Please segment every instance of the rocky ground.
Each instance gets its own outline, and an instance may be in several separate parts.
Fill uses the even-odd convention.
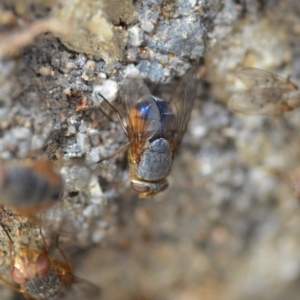
[[[60,245],[73,262],[76,275],[101,287],[101,296],[94,299],[141,300],[195,299],[216,300],[259,299],[263,300],[298,299],[300,272],[300,219],[298,175],[299,149],[299,111],[295,110],[276,117],[234,114],[228,104],[233,95],[243,97],[243,87],[236,74],[242,67],[256,67],[276,73],[297,83],[300,77],[299,24],[300,7],[296,0],[281,1],[271,0],[244,1],[222,0],[184,1],[162,0],[112,1],[46,0],[9,1],[1,0],[0,8],[0,155],[3,160],[21,162],[25,159],[50,158],[63,177],[64,193],[58,204],[34,224],[4,208],[1,213],[1,222],[6,224],[13,240],[13,254],[22,247],[44,248],[39,232],[40,226],[51,246],[53,233],[60,233]],[[129,187],[126,151],[97,165],[98,160],[112,154],[128,141],[117,118],[98,94],[102,94],[121,111],[122,107],[118,97],[124,77],[134,75],[142,77],[154,94],[170,97],[178,79],[200,58],[205,61],[206,74],[199,83],[196,100],[189,125],[169,178],[169,188],[152,199],[142,200]],[[10,280],[9,242],[4,232],[0,230],[1,240],[0,272],[3,278]],[[3,284],[2,299],[16,299],[20,296]],[[84,284],[77,284],[75,288],[85,290]]]

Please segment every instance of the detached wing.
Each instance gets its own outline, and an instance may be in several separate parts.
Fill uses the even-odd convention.
[[[235,112],[239,112],[245,114],[262,114],[277,115],[291,109],[288,104],[289,93],[298,89],[298,86],[289,80],[274,74],[260,69],[252,68],[245,68],[238,72],[238,76],[247,88],[248,92],[241,95],[237,95],[232,98],[229,105]]]
[[[244,68],[238,72],[238,76],[248,89],[250,90],[254,88],[263,89],[268,89],[270,88],[275,89],[279,89],[286,92],[291,90],[298,89],[297,85],[287,79],[267,71],[261,69],[253,68]]]

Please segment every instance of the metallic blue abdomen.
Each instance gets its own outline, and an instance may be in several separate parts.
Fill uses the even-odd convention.
[[[152,141],[158,138],[164,138],[168,139],[176,128],[175,117],[169,105],[166,101],[160,99],[153,96],[145,96],[133,106],[138,111],[138,115],[135,117],[144,121],[144,130],[150,132],[148,131],[152,131],[151,138],[149,138],[149,141]]]

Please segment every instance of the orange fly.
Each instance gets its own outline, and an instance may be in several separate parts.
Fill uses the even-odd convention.
[[[93,297],[99,294],[99,288],[90,283],[79,278],[74,275],[73,270],[61,248],[56,243],[56,246],[65,262],[62,262],[49,255],[47,244],[40,230],[40,232],[45,249],[41,250],[29,248],[20,248],[14,258],[12,248],[13,242],[7,230],[3,224],[2,227],[9,239],[10,245],[10,259],[12,267],[11,272],[11,276],[14,283],[20,285],[18,287],[3,278],[0,279],[15,290],[23,294],[26,299],[39,300],[58,300],[64,298],[64,300],[66,295],[71,294],[71,299],[81,299],[85,296]],[[84,285],[84,288],[79,293],[73,294],[73,287],[77,285]]]
[[[52,164],[49,160],[38,160],[20,164],[7,164],[2,161],[0,163],[0,203],[10,208],[23,216],[34,216],[36,213],[48,208],[54,204],[59,200],[63,188],[62,179],[59,173],[56,172]]]

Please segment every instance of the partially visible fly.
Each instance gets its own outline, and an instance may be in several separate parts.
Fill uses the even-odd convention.
[[[20,248],[14,257],[11,249],[13,242],[7,230],[2,224],[2,227],[9,239],[10,243],[10,259],[12,267],[11,272],[11,276],[14,283],[20,285],[18,287],[3,278],[0,279],[12,288],[22,294],[26,299],[37,300],[55,300],[64,299],[70,293],[72,293],[71,299],[82,299],[86,296],[93,297],[99,294],[100,291],[98,287],[75,276],[72,268],[62,250],[57,245],[57,247],[65,262],[62,262],[49,255],[46,241],[41,233],[41,236],[46,249],[42,250],[27,248]],[[76,295],[72,292],[76,286],[77,286]],[[78,286],[82,285],[79,290]]]
[[[129,140],[130,148],[128,153],[128,157],[130,165],[130,174],[131,186],[142,198],[146,197],[150,197],[164,190],[168,187],[168,182],[166,178],[170,171],[176,153],[180,145],[188,123],[196,95],[197,83],[197,73],[198,67],[194,67],[186,73],[168,101],[159,98],[152,95],[142,79],[134,78],[128,78],[124,80],[124,94],[122,98],[124,114],[121,114],[105,99],[108,103],[117,113],[122,124],[124,130]]]
[[[32,216],[44,209],[48,208],[54,204],[59,200],[63,188],[62,179],[59,173],[55,171],[54,167],[49,160],[37,160],[24,163],[18,163],[14,164],[10,163],[0,162],[0,203],[5,206],[6,206],[24,216]]]
[[[269,72],[260,69],[252,68],[244,68],[238,72],[238,76],[248,90],[248,92],[241,95],[236,95],[231,99],[229,104],[232,110],[239,113],[248,114],[253,114],[280,115],[286,112],[294,109],[300,107],[300,91],[298,90],[298,86],[289,80]]]

